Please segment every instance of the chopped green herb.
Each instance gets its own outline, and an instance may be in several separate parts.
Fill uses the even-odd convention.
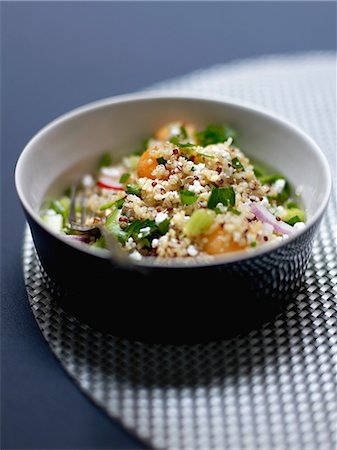
[[[126,240],[131,237],[138,242],[140,242],[147,247],[151,247],[149,239],[151,235],[156,229],[156,225],[154,220],[150,220],[136,220],[130,223],[125,230]]]
[[[281,204],[285,202],[289,197],[291,193],[290,186],[288,182],[284,177],[283,175],[279,174],[272,174],[268,175],[264,175],[259,178],[260,182],[263,184],[268,184],[270,185],[274,183],[278,180],[280,179],[285,180],[285,183],[283,188],[282,191],[275,196],[273,197],[271,196],[267,197],[272,200],[276,200],[277,204]]]
[[[180,129],[180,135],[182,139],[187,139],[188,137],[188,135],[185,127],[183,126],[181,126]]]
[[[221,143],[225,142],[228,138],[232,138],[234,143],[237,138],[237,132],[228,125],[215,125],[211,124],[206,127],[206,129],[198,133],[197,132],[197,137],[199,145],[203,146],[207,146],[212,144]]]
[[[188,135],[185,127],[183,126],[181,126],[179,130],[179,134],[172,135],[169,141],[175,145],[177,145],[182,141],[187,139],[188,137]]]
[[[170,221],[169,219],[165,219],[165,220],[159,223],[158,226],[158,230],[161,235],[163,235],[167,233],[169,228]]]
[[[188,190],[181,190],[179,193],[180,198],[181,202],[185,205],[190,205],[194,203],[195,203],[198,198],[198,196],[192,192]]]
[[[174,144],[178,146],[176,147],[183,148],[191,148],[195,147],[195,144],[189,143],[178,143]]]
[[[253,248],[257,246],[257,242],[255,241],[254,240],[251,244],[250,243],[251,247],[253,247]]]
[[[235,167],[237,171],[241,171],[245,170],[244,167],[241,163],[238,158],[233,158],[231,162],[234,167]]]
[[[240,211],[239,211],[236,209],[232,207],[228,207],[228,211],[234,214],[235,215],[239,216],[241,215]]]
[[[292,226],[296,223],[299,222],[301,222],[301,220],[297,215],[295,216],[290,219],[286,221],[286,223]]]
[[[125,201],[125,200],[126,199],[122,198],[120,199],[115,202],[115,206],[119,209],[121,209]]]
[[[191,216],[184,226],[183,230],[186,235],[190,237],[196,236],[205,233],[209,229],[213,222],[215,217],[215,212],[209,209],[200,209],[193,212]]]
[[[130,177],[130,173],[123,173],[120,178],[119,182],[122,184],[126,183],[127,181]]]
[[[71,186],[67,187],[64,191],[63,195],[67,197],[70,197],[71,195],[71,187],[69,187]]]
[[[133,194],[139,196],[140,196],[141,192],[141,189],[139,185],[135,183],[130,183],[132,184],[127,184],[126,189],[126,193],[129,194]]]
[[[112,163],[112,158],[110,154],[111,153],[105,152],[101,157],[98,164],[98,168],[107,167],[105,166],[110,166]]]
[[[165,165],[167,161],[168,160],[166,160],[162,157],[161,157],[157,158],[158,165],[159,164]]]
[[[214,159],[214,156],[212,155],[210,155],[198,152],[198,155],[202,156],[207,158]]]
[[[123,197],[122,199],[116,200],[113,201],[105,204],[100,207],[100,211],[103,211],[107,209],[113,207],[111,206],[116,206],[118,210],[119,209],[123,206],[124,201],[125,201]]]
[[[213,188],[210,196],[208,202],[207,207],[210,209],[215,209],[219,202],[225,206],[235,206],[235,193],[233,187],[228,187],[224,188]]]

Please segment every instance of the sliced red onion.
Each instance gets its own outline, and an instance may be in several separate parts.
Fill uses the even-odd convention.
[[[274,215],[266,208],[262,205],[258,203],[252,203],[250,206],[251,210],[258,220],[262,221],[261,222],[270,224],[273,227],[274,231],[280,234],[286,234],[288,235],[293,233],[294,231],[293,227],[282,221],[278,221]]]

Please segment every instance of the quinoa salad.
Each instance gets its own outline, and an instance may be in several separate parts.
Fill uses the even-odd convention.
[[[95,173],[85,174],[76,189],[70,188],[57,198],[45,201],[41,210],[41,218],[55,231],[94,248],[107,248],[102,228],[118,240],[122,248],[134,258],[140,260],[146,257],[167,258],[188,257],[192,258],[243,251],[251,251],[269,242],[277,243],[305,226],[305,212],[300,206],[300,197],[293,193],[287,180],[282,174],[268,171],[253,163],[240,149],[237,133],[229,125],[209,125],[200,131],[193,124],[176,121],[165,125],[146,141],[141,149],[115,162],[109,152],[102,154]],[[75,219],[69,217],[72,202],[75,207]],[[86,226],[84,230],[75,229],[74,222]]]

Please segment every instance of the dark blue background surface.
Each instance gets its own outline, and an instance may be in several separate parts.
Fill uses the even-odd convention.
[[[101,449],[105,448],[116,449],[146,448],[88,401],[65,374],[45,343],[30,313],[22,278],[21,257],[21,246],[24,218],[16,197],[13,181],[15,161],[28,139],[41,127],[60,114],[81,104],[104,97],[136,90],[158,81],[217,63],[267,53],[293,52],[303,50],[336,48],[336,6],[333,2],[235,3],[102,3],[2,3],[2,213],[2,282],[1,407],[2,449]]]

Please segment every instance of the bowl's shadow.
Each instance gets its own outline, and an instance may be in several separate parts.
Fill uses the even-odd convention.
[[[185,344],[158,344],[117,337],[88,327],[89,336],[85,339],[93,345],[83,352],[76,341],[72,344],[78,357],[82,354],[85,363],[95,372],[103,373],[108,386],[113,380],[121,385],[133,388],[189,387],[198,386],[221,385],[229,376],[234,383],[243,375],[249,375],[252,371],[263,370],[264,365],[276,365],[281,352],[285,358],[291,350],[291,334],[288,322],[291,317],[292,327],[300,330],[301,311],[298,298],[266,309],[266,304],[251,315],[241,313],[245,318],[240,327],[237,326],[240,321],[232,321],[237,325],[214,333],[214,329],[222,324],[221,316],[214,315],[216,321],[204,325],[200,344],[188,343],[188,322],[185,329],[185,340],[182,335],[178,341]],[[133,311],[130,311],[128,331],[132,330],[132,326],[136,321],[143,320],[144,327],[149,327],[151,321],[135,316],[131,317]],[[158,332],[160,325],[152,325],[150,332]],[[306,294],[306,288],[303,284],[300,295]],[[171,322],[171,336],[175,329],[174,322]],[[207,342],[206,335],[212,336],[213,340]],[[152,333],[144,333],[148,338]],[[240,308],[234,312],[240,314]],[[122,324],[125,328],[125,319]],[[110,314],[114,314],[113,308]]]

